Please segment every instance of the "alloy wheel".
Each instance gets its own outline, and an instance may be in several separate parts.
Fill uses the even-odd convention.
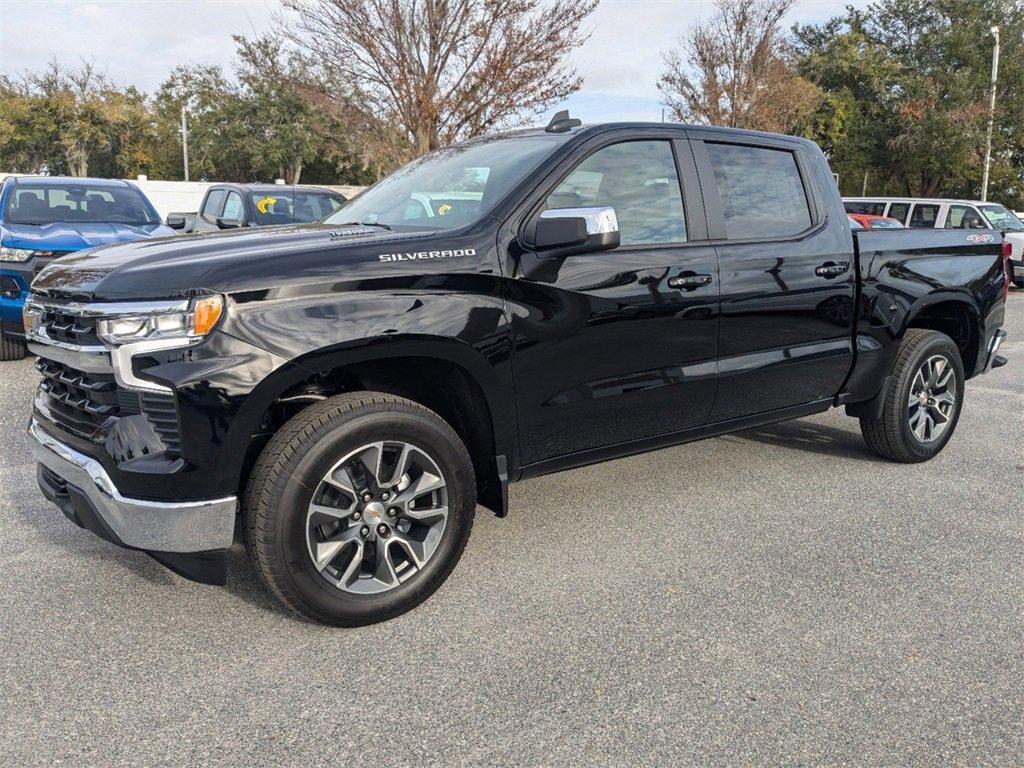
[[[448,514],[447,485],[436,461],[424,450],[403,441],[382,441],[365,445],[351,452],[334,465],[319,482],[308,508],[306,528],[309,555],[317,572],[330,583],[342,591],[359,594],[373,594],[387,591],[406,581],[423,568],[436,552],[446,526]]]
[[[934,355],[927,358],[920,367],[912,380],[908,401],[908,423],[912,432],[921,443],[932,443],[939,439],[945,431],[953,416],[957,405],[957,381],[952,363],[943,355]]]

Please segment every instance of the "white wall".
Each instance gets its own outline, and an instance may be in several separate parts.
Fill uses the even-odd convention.
[[[133,183],[145,194],[162,218],[166,219],[168,212],[197,212],[199,208],[206,191],[213,184],[206,182],[189,182],[177,181],[149,180],[143,177],[135,179],[128,179]]]

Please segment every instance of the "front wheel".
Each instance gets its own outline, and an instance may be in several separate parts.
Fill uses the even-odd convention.
[[[23,359],[26,354],[26,346],[24,342],[20,340],[0,332],[0,361],[10,361]]]
[[[357,392],[333,397],[309,407],[285,424],[267,445],[252,471],[243,506],[247,546],[266,585],[291,609],[311,619],[328,624],[353,626],[387,620],[412,608],[434,593],[457,564],[470,534],[475,508],[475,481],[471,460],[459,436],[437,414],[414,402],[383,393]]]
[[[903,338],[884,399],[881,417],[877,419],[860,418],[860,427],[866,443],[875,453],[892,460],[907,463],[927,461],[939,453],[952,436],[959,418],[964,396],[964,372],[959,350],[951,338],[940,332],[922,329],[909,329]]]

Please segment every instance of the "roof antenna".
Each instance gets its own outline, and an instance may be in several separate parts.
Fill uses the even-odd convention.
[[[546,126],[545,131],[551,133],[561,133],[582,125],[582,121],[578,119],[570,118],[568,110],[561,110],[554,115],[548,125]]]

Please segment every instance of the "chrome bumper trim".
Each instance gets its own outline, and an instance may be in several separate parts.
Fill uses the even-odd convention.
[[[988,356],[983,373],[987,373],[992,369],[998,350],[1007,337],[1006,331],[1000,328],[995,333],[989,343]]]
[[[78,370],[90,373],[112,373],[113,369],[109,352],[103,347],[75,347],[71,345],[58,345],[51,341],[41,342],[38,336],[29,335],[27,338],[29,351],[36,356],[51,359]]]
[[[87,497],[97,513],[124,544],[135,548],[160,552],[197,552],[229,548],[232,543],[238,498],[231,496],[219,499],[177,503],[152,501],[128,498],[121,495],[99,462],[75,450],[45,432],[34,417],[28,427],[31,449],[36,459]]]

